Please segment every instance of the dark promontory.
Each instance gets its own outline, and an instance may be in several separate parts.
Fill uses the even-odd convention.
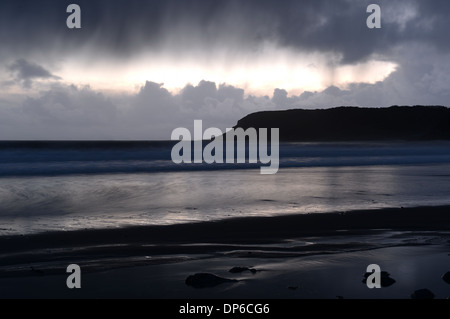
[[[245,129],[252,127],[256,129],[263,128],[280,128],[280,141],[353,141],[376,140],[450,140],[450,108],[439,106],[393,106],[385,108],[337,107],[338,108],[309,110],[301,109],[282,111],[272,111],[253,113],[238,121],[236,126]]]

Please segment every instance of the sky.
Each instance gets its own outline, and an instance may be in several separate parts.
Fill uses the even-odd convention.
[[[203,120],[205,127],[225,128],[234,126],[241,117],[253,112],[296,108],[313,109],[341,106],[386,107],[393,105],[450,105],[450,42],[447,37],[450,26],[450,0],[284,0],[280,1],[266,0],[41,0],[1,0],[0,8],[0,140],[130,140],[170,139],[171,133],[177,127],[193,128],[193,120]],[[368,29],[366,22],[368,16],[367,5],[377,3],[381,9],[381,29]],[[78,4],[81,10],[81,28],[69,29],[66,24],[68,4]]]

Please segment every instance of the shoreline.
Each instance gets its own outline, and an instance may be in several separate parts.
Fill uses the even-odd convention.
[[[91,245],[148,244],[178,244],[203,243],[267,243],[279,241],[294,237],[335,235],[337,231],[344,231],[348,234],[355,232],[369,230],[402,230],[419,231],[450,230],[450,205],[448,206],[429,206],[406,208],[390,208],[323,213],[297,214],[266,217],[243,217],[204,222],[167,225],[132,226],[122,228],[92,229],[69,231],[56,231],[25,235],[12,235],[0,236],[0,254],[43,248],[73,247]]]

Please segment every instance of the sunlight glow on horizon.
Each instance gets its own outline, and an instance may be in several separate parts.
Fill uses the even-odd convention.
[[[80,83],[90,84],[93,88],[102,90],[104,89],[122,91],[136,91],[148,81],[163,84],[163,87],[173,93],[178,93],[188,84],[195,86],[203,80],[245,89],[246,94],[272,96],[274,89],[284,89],[291,95],[297,95],[307,91],[322,91],[331,86],[336,86],[342,89],[352,83],[363,83],[372,84],[384,80],[397,69],[397,64],[390,62],[372,60],[358,64],[333,67],[328,67],[323,59],[305,59],[293,57],[273,57],[269,56],[256,58],[252,61],[242,61],[231,63],[204,63],[187,60],[173,62],[168,58],[156,59],[144,59],[138,62],[134,62],[113,71],[109,70],[102,66],[87,69],[77,67],[75,72],[65,69],[61,76],[66,80],[75,84]]]
[[[93,60],[90,54],[66,57],[54,74],[62,78],[64,84],[80,86],[89,86],[93,89],[105,92],[130,94],[138,92],[147,81],[158,83],[173,94],[177,94],[188,85],[196,86],[202,81],[215,82],[216,86],[223,84],[246,90],[244,95],[272,96],[275,89],[284,89],[291,95],[299,95],[306,91],[321,92],[332,85],[344,89],[353,83],[363,83],[372,84],[384,80],[398,68],[397,64],[377,58],[373,58],[365,62],[352,65],[341,65],[339,56],[328,53],[306,53],[278,47],[274,45],[267,45],[261,49],[245,53],[211,49],[208,53],[191,51],[184,54],[170,50],[142,53],[124,62],[98,58]]]

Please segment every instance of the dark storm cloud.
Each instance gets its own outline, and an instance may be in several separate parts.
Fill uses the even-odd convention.
[[[88,46],[95,52],[105,54],[117,56],[125,56],[138,51],[144,47],[156,47],[169,36],[178,35],[184,38],[184,32],[191,32],[192,28],[201,31],[207,24],[214,24],[213,20],[222,10],[222,5],[227,5],[228,1],[208,1],[152,0],[148,1],[136,0],[118,0],[114,1],[102,0],[83,0],[69,1],[43,0],[39,1],[30,0],[0,1],[0,40],[4,47],[5,51],[26,53],[27,49],[41,53],[52,50],[62,53],[69,53]],[[82,28],[74,30],[66,28],[66,20],[69,14],[65,10],[70,3],[77,3],[81,8],[81,14]],[[211,34],[212,38],[217,35]]]
[[[423,42],[441,49],[450,50],[450,45],[447,36],[447,31],[450,27],[448,16],[450,12],[450,1],[443,0],[429,1],[402,0],[392,1],[388,0],[368,1],[324,0],[326,1],[288,1],[279,9],[275,11],[274,18],[279,22],[276,32],[277,38],[281,44],[308,50],[335,52],[343,55],[343,63],[352,63],[362,60],[375,53],[390,55],[392,47],[413,42]],[[369,15],[366,11],[367,6],[372,3],[378,3],[381,8],[382,30],[367,29],[366,20]],[[409,11],[413,11],[418,15],[402,23],[404,16]],[[268,12],[273,1],[265,1]]]
[[[32,81],[38,79],[53,79],[57,80],[61,78],[54,75],[50,72],[41,66],[37,64],[28,61],[24,59],[18,59],[11,64],[7,68],[13,75],[15,80],[23,84],[23,86],[27,88],[31,87]]]
[[[337,52],[343,56],[343,63],[363,60],[373,53],[390,54],[393,46],[416,41],[425,43],[446,51],[450,50],[450,43],[447,39],[447,31],[450,26],[448,15],[450,11],[450,1],[444,0],[423,1],[411,0],[400,1],[302,0],[285,0],[281,1],[263,0],[155,0],[151,1],[133,0],[108,1],[104,0],[50,1],[40,1],[21,0],[17,1],[2,1],[0,5],[0,39],[3,49],[1,55],[18,53],[44,53],[50,49],[63,53],[75,52],[82,47],[107,56],[128,57],[144,48],[158,50],[168,39],[181,48],[188,50],[199,45],[204,49],[213,46],[251,48],[267,40],[275,41],[281,45],[309,51]],[[82,11],[82,30],[68,30],[64,24],[67,17],[66,8],[69,3],[78,3]],[[367,5],[373,2],[380,4],[382,9],[382,30],[370,30],[366,27]],[[395,17],[383,18],[397,11],[400,15],[407,10],[415,10],[418,17],[400,22]]]

